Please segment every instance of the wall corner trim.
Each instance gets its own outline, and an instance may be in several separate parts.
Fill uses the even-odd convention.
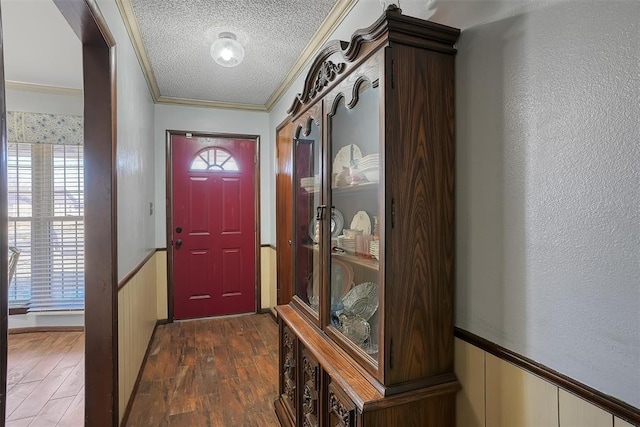
[[[119,281],[117,290],[119,291],[127,285],[130,281],[144,266],[155,254],[159,249],[153,249],[137,266],[126,275],[123,279]]]

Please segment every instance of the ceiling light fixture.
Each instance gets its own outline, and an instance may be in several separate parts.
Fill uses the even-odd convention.
[[[219,37],[211,46],[210,53],[213,59],[219,64],[225,67],[233,67],[239,65],[242,61],[244,57],[244,49],[240,43],[236,40],[236,36],[232,33],[228,32],[219,33]]]

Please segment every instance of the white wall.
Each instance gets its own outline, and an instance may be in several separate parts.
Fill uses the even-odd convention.
[[[116,4],[114,0],[98,0],[99,7],[116,41],[118,105],[117,118],[118,136],[117,140],[118,238],[118,276],[120,280],[136,267],[155,246],[154,225],[154,217],[149,214],[149,203],[153,202],[155,192],[154,173],[154,148],[153,141],[154,129],[153,102],[136,56]]]
[[[7,111],[59,114],[78,116],[83,116],[83,110],[84,106],[82,97],[47,93],[41,93],[10,89],[5,90],[6,98]]]
[[[463,29],[458,45],[456,88],[457,95],[456,282],[456,325],[486,338],[633,405],[640,406],[640,172],[640,117],[639,30],[640,3],[633,1],[455,1],[443,0],[415,2],[402,0],[401,5],[406,14],[431,20]],[[373,22],[380,14],[378,0],[360,0],[331,38],[349,39],[352,32]],[[306,69],[269,115],[271,133],[283,119],[294,95],[301,90]],[[275,219],[271,226],[275,236]]]
[[[269,129],[268,114],[264,112],[224,109],[163,105],[155,105],[155,162],[156,166],[155,177],[156,186],[155,191],[156,210],[155,233],[156,237],[155,244],[158,248],[166,248],[166,179],[166,130],[175,130],[201,132],[260,135],[260,160],[261,244],[267,244],[275,242],[275,236],[268,225],[272,223],[272,215],[274,211],[275,192],[274,185],[275,178],[273,140]]]
[[[545,7],[464,30],[458,44],[456,87],[457,93],[457,299],[455,324],[635,406],[640,406],[640,118],[640,46],[640,2],[572,2],[547,2]]]

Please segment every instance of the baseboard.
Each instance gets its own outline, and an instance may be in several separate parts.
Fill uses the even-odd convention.
[[[270,314],[274,322],[277,323],[277,316],[275,312],[274,308],[261,308],[258,313],[261,314]]]
[[[84,332],[84,327],[80,326],[53,326],[49,327],[45,326],[38,326],[34,327],[28,327],[8,329],[8,335],[29,333],[33,333],[66,332]]]
[[[156,321],[156,325],[155,325],[144,356],[133,388],[128,400],[126,408],[122,419],[120,423],[120,427],[126,426],[132,407],[136,395],[138,390],[139,386],[150,352],[155,337],[156,331],[158,326],[168,323],[168,319],[161,319]]]
[[[561,373],[512,351],[465,330],[455,327],[455,336],[460,339],[498,358],[514,365],[541,378],[554,385],[628,422],[634,425],[640,425],[640,409],[618,399],[603,393]]]

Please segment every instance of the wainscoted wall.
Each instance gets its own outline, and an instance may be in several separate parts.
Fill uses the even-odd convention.
[[[168,319],[167,285],[167,251],[163,249],[161,250],[157,250],[155,254],[156,264],[156,273],[157,295],[157,318],[161,320]]]
[[[458,393],[456,405],[457,415],[456,427],[629,427],[633,425],[571,394],[551,383],[460,339],[455,338],[455,371],[463,389]]]
[[[261,246],[261,308],[266,309],[274,307],[277,302],[276,267],[276,249],[270,246]]]
[[[122,286],[118,293],[118,340],[119,382],[119,416],[121,421],[131,395],[158,317],[158,305],[154,303],[157,299],[157,265],[161,262],[156,262],[166,252],[155,252],[141,267],[135,274],[120,284]]]

